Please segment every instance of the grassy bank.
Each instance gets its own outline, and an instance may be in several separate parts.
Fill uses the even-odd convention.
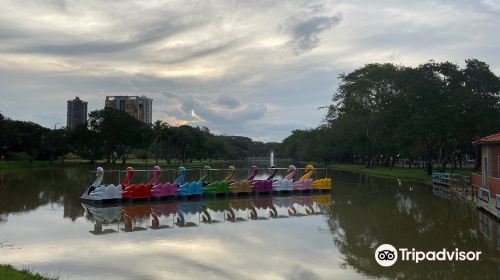
[[[429,182],[432,180],[431,176],[427,175],[422,168],[405,168],[397,167],[391,168],[389,167],[377,166],[373,168],[368,168],[363,165],[345,164],[335,164],[331,166],[331,168],[337,170],[349,171],[359,173],[366,174],[374,176],[383,177],[391,177],[405,179],[415,180],[425,182]],[[454,174],[469,175],[471,169],[467,168],[460,169],[454,170]],[[451,170],[446,171],[451,173]]]
[[[0,170],[12,170],[28,168],[42,168],[59,167],[66,166],[64,167],[87,166],[102,166],[107,168],[113,165],[109,165],[104,160],[98,161],[94,164],[90,164],[88,160],[73,159],[69,159],[64,161],[60,160],[54,161],[52,164],[48,161],[34,161],[30,163],[29,161],[0,161]],[[157,164],[163,168],[176,168],[181,165],[187,168],[195,168],[207,165],[218,167],[222,165],[226,166],[234,163],[236,161],[229,161],[215,160],[210,162],[208,161],[201,161],[185,162],[180,164],[174,160],[169,163],[165,160],[160,160]],[[131,159],[122,167],[121,162],[117,162],[114,168],[125,168],[125,166],[131,166],[135,168],[142,167],[151,167],[155,165],[155,160],[148,160],[147,163],[141,159]]]
[[[78,163],[69,161],[65,161],[64,163],[61,161],[54,161],[52,164],[48,161],[34,161],[30,163],[29,161],[7,161],[3,160],[5,161],[0,161],[0,170],[12,169],[33,168],[41,168],[57,166],[76,166],[79,164],[85,164],[82,162]]]
[[[57,279],[57,278],[39,274],[37,273],[33,273],[26,269],[18,270],[9,265],[0,265],[0,279],[19,280],[52,280]]]

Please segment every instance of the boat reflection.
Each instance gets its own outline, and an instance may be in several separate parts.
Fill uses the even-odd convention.
[[[84,207],[87,217],[91,217],[94,222],[94,230],[90,231],[92,233],[97,235],[102,234],[115,233],[119,231],[119,226],[117,226],[116,230],[112,228],[102,228],[113,224],[117,224],[121,221],[122,217],[122,211],[121,207],[114,206],[112,207],[99,207],[101,208],[93,207],[87,207],[89,208]]]
[[[128,205],[122,207],[122,214],[124,226],[125,227],[121,229],[126,232],[143,231],[148,227],[143,225],[147,223],[151,213],[151,209],[150,205],[139,204],[137,205]]]
[[[223,223],[227,221],[232,223],[245,222],[252,220],[264,220],[324,214],[324,209],[332,203],[331,194],[318,195],[308,194],[306,195],[272,196],[261,196],[238,198],[214,198],[177,201],[162,201],[115,205],[98,205],[82,203],[86,218],[94,223],[94,229],[88,232],[97,235],[124,232],[132,232],[148,230],[156,230],[174,228],[196,227],[202,224],[212,224]]]
[[[177,210],[177,205],[174,203],[165,203],[161,204],[155,204],[151,205],[151,217],[152,219],[150,228],[154,230],[168,228],[173,227],[174,221],[174,216]],[[171,220],[171,224],[166,224],[169,222],[160,222],[165,220]]]

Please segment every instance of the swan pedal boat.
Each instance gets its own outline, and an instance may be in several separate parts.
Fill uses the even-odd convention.
[[[233,180],[234,182],[234,174],[235,168],[231,165],[228,169],[228,173],[227,177],[223,180],[219,181],[216,181],[207,185],[207,186],[203,188],[203,195],[215,196],[226,195],[231,191],[230,185]]]
[[[314,192],[315,191],[326,191],[331,190],[332,186],[332,179],[330,178],[324,178],[322,179],[314,180],[312,184]]]
[[[315,171],[314,165],[307,165],[305,170],[305,174],[293,183],[294,191],[302,192],[307,191],[320,191],[331,190],[331,185],[332,181],[331,178],[326,178],[315,180],[311,178]]]
[[[158,183],[156,182],[159,180],[160,174],[160,167],[156,165],[153,169],[154,176],[156,176],[151,180],[154,182],[151,182],[153,186],[151,190],[151,198],[153,199],[157,199],[172,198],[177,196],[178,188],[177,181],[181,179],[177,178],[175,182],[171,183],[170,182]],[[181,168],[184,168],[180,166],[179,171],[180,172],[181,172]]]
[[[236,181],[234,179],[235,168],[234,166],[230,166],[228,167],[229,173],[228,178],[225,179],[230,179],[227,181],[233,181],[230,185],[230,193],[234,195],[247,194],[252,192],[251,182],[253,178],[251,174],[247,179]]]
[[[313,191],[312,190],[312,185],[313,179],[309,178],[313,175],[314,171],[314,167],[311,165],[307,165],[305,169],[305,174],[296,181],[294,181],[293,186],[295,192]]]
[[[210,166],[204,166],[205,174],[197,181],[185,183],[186,169],[181,166],[178,171],[180,175],[173,183],[168,182],[162,183],[158,183],[161,173],[161,169],[157,165],[153,169],[153,175],[148,183],[135,184],[130,184],[134,176],[134,169],[130,167],[127,170],[127,175],[118,186],[111,184],[107,185],[101,184],[104,175],[104,171],[102,167],[97,168],[95,180],[82,195],[81,199],[86,202],[93,203],[102,203],[143,200],[155,200],[172,198],[177,199],[208,196],[218,196],[230,194],[236,195],[262,194],[267,193],[284,194],[294,192],[300,193],[313,191],[318,192],[327,191],[331,190],[332,178],[325,178],[314,180],[311,177],[316,169],[311,165],[306,165],[305,174],[296,181],[292,179],[296,175],[297,169],[293,164],[288,167],[288,174],[283,179],[277,180],[273,180],[276,170],[274,166],[271,167],[272,174],[265,180],[254,180],[259,168],[255,166],[251,166],[251,175],[245,180],[237,181],[234,179],[235,175],[235,170],[234,166],[229,166],[227,177],[223,180],[207,184],[210,179]]]
[[[278,193],[285,192],[293,192],[294,189],[293,184],[293,179],[296,173],[297,168],[293,165],[290,165],[287,171],[288,173],[283,179],[277,180],[272,183],[273,191]]]
[[[178,190],[177,197],[182,198],[199,197],[203,196],[204,192],[204,186],[206,183],[206,181],[210,179],[210,175],[209,170],[212,168],[209,166],[205,166],[204,168],[205,174],[197,181],[186,183],[184,183],[184,179],[186,171],[184,167],[180,167],[184,170],[180,171],[183,172],[184,176],[182,176],[182,180],[178,180],[177,184],[180,186]]]
[[[122,180],[121,184],[116,186],[112,184],[107,185],[103,184],[101,185],[104,175],[104,170],[102,167],[98,167],[96,173],[96,179],[82,195],[81,200],[92,203],[118,202],[122,200],[122,191],[123,187],[129,184],[133,177],[133,171],[127,170],[127,177]]]
[[[123,189],[122,196],[122,200],[126,200],[130,201],[135,200],[146,200],[151,198],[153,185],[155,185],[158,178],[155,177],[157,177],[155,173],[154,173],[152,178],[151,179],[148,183],[143,183],[128,185]],[[134,169],[132,167],[128,167],[126,172],[134,172]]]

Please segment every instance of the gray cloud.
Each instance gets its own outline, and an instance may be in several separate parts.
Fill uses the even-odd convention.
[[[66,101],[77,95],[89,102],[89,110],[102,109],[106,95],[129,94],[144,94],[153,98],[153,118],[176,124],[204,125],[221,134],[237,134],[267,141],[284,139],[292,129],[314,127],[322,121],[325,112],[316,109],[329,103],[336,88],[338,75],[373,62],[392,62],[408,65],[417,65],[430,59],[451,61],[462,65],[465,58],[475,57],[489,63],[495,72],[500,74],[500,55],[495,47],[499,45],[500,8],[496,1],[437,0],[421,1],[363,1],[359,0],[319,1],[232,1],[193,2],[189,1],[113,1],[3,0],[0,21],[0,111],[11,118],[34,121],[51,128],[56,123],[65,123]]]
[[[213,104],[223,106],[223,107],[231,109],[236,108],[240,106],[240,102],[235,98],[230,96],[220,96],[212,102]]]
[[[264,104],[252,103],[241,105],[237,99],[230,97],[226,97],[218,98],[213,104],[192,96],[188,96],[171,93],[164,93],[164,96],[168,98],[172,104],[178,104],[180,110],[172,110],[178,114],[169,115],[181,121],[183,120],[188,122],[193,125],[203,125],[216,128],[222,128],[225,126],[234,124],[241,125],[257,120],[263,117],[267,111],[267,106]],[[220,105],[222,101],[224,105],[221,109],[219,106],[213,107],[210,105]]]
[[[236,40],[232,40],[232,41],[220,43],[210,47],[209,42],[207,42],[200,46],[200,45],[188,47],[180,47],[173,49],[165,50],[169,54],[165,54],[166,58],[160,60],[156,59],[149,60],[149,62],[158,62],[162,63],[171,64],[186,62],[195,59],[206,57],[211,55],[215,55],[228,50],[238,47],[240,42]]]
[[[18,30],[13,28],[0,30],[0,35],[13,39],[22,40],[21,44],[15,43],[10,47],[4,48],[5,52],[18,53],[31,53],[64,56],[85,56],[97,54],[103,54],[116,53],[140,47],[146,46],[174,35],[195,27],[197,23],[184,24],[176,23],[168,18],[139,24],[135,26],[125,25],[122,28],[131,28],[126,32],[131,34],[120,40],[113,40],[104,38],[98,39],[75,36],[72,34],[63,34],[54,32],[48,33],[41,31],[35,31],[31,32],[24,30]],[[24,34],[23,36],[16,36],[16,34]]]
[[[305,2],[297,14],[287,18],[282,28],[291,35],[291,39],[287,42],[287,46],[297,55],[310,51],[320,45],[320,34],[331,29],[335,25],[339,24],[342,19],[342,15],[338,12],[334,15],[329,15],[332,11],[327,7],[325,2]]]
[[[305,19],[300,16],[296,16],[288,19],[285,26],[292,32],[292,39],[287,43],[297,56],[298,55],[316,48],[319,44],[319,34],[322,32],[330,29],[341,21],[342,17],[338,15],[330,17],[324,16],[316,16]]]

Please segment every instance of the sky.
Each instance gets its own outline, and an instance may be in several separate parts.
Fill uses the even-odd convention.
[[[500,75],[500,0],[429,0],[417,1],[391,0],[369,1],[348,0],[342,1],[233,1],[229,0],[213,1],[128,1],[0,0],[0,112],[13,119],[33,121],[47,127],[66,126],[66,101],[77,96],[88,102],[89,111],[103,109],[106,95],[145,95],[153,99],[153,119],[176,125],[206,126],[216,134],[247,136],[260,141],[281,141],[295,129],[315,128],[323,121],[326,111],[320,107],[330,104],[338,83],[338,76],[370,63],[391,63],[416,66],[429,60],[448,61],[463,65],[466,58],[476,58],[486,62],[496,74]]]

